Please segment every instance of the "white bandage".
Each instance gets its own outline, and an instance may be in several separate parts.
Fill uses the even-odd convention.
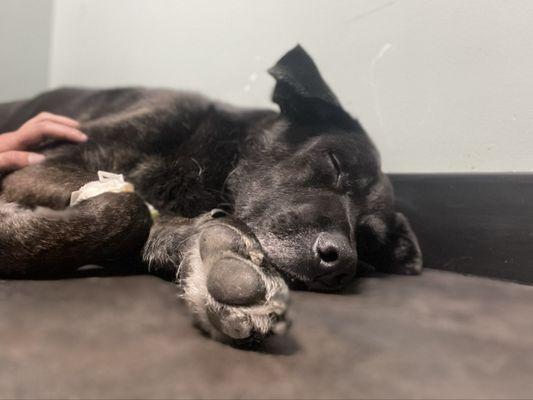
[[[82,201],[106,192],[118,193],[125,192],[134,192],[134,186],[130,183],[126,182],[122,174],[115,174],[104,171],[98,171],[98,181],[92,181],[84,185],[78,190],[71,193],[70,206],[72,206]]]
[[[135,192],[134,185],[125,181],[122,174],[116,174],[104,171],[97,171],[98,181],[92,181],[84,185],[78,190],[71,193],[70,206],[73,206],[84,200],[94,197],[103,193],[110,192],[114,193]],[[157,218],[159,215],[158,211],[150,204],[146,203],[147,206],[153,219]]]

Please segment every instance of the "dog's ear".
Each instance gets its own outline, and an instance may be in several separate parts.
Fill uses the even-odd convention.
[[[416,237],[406,217],[402,213],[396,212],[385,219],[378,219],[371,217],[362,224],[358,237],[358,250],[361,260],[371,265],[380,272],[414,275],[421,273],[423,266],[422,254]]]
[[[301,46],[297,45],[280,59],[268,72],[275,78],[276,82],[272,98],[274,102],[279,105],[281,113],[291,121],[304,124],[319,123],[326,123],[352,127],[356,122],[342,107],[337,98],[323,79],[315,64],[311,58]]]

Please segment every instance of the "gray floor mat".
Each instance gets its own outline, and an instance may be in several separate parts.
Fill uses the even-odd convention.
[[[533,391],[533,287],[436,271],[426,271],[422,277],[391,276],[364,278],[347,294],[339,295],[293,292],[293,328],[289,337],[271,339],[260,351],[239,350],[207,339],[191,326],[184,307],[178,303],[174,286],[149,276],[68,279],[59,281],[0,281],[0,397],[75,397],[166,398],[170,397],[263,398],[351,398],[355,397],[484,398],[532,398]]]

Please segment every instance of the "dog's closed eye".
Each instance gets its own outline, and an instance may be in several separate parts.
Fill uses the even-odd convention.
[[[334,153],[332,152],[328,152],[328,156],[336,174],[335,186],[338,187],[340,186],[341,180],[342,171],[340,163],[338,159]]]

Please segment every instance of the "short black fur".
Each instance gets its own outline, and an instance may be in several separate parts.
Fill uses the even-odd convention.
[[[48,143],[38,149],[46,154],[46,162],[2,176],[0,196],[0,277],[50,276],[91,263],[113,265],[125,261],[183,284],[185,296],[199,325],[215,337],[239,340],[275,332],[285,320],[286,292],[279,274],[291,285],[317,290],[337,290],[355,279],[358,261],[384,271],[413,274],[422,271],[421,252],[405,217],[394,211],[392,188],[387,177],[381,172],[378,152],[360,124],[345,111],[306,52],[298,45],[269,70],[276,81],[273,98],[282,111],[237,108],[186,92],[129,88],[108,90],[62,89],[48,92],[30,100],[0,105],[0,132],[12,131],[37,113],[47,111],[78,119],[91,140],[82,144]],[[136,186],[136,194],[104,194],[68,208],[70,193],[95,178],[98,170],[121,173]],[[153,225],[142,201],[152,203],[163,214]],[[241,292],[231,292],[236,284],[231,271],[243,271]],[[253,302],[253,313],[230,302]],[[227,270],[227,294],[219,291],[226,281],[218,272]],[[214,210],[223,209],[228,215]]]

